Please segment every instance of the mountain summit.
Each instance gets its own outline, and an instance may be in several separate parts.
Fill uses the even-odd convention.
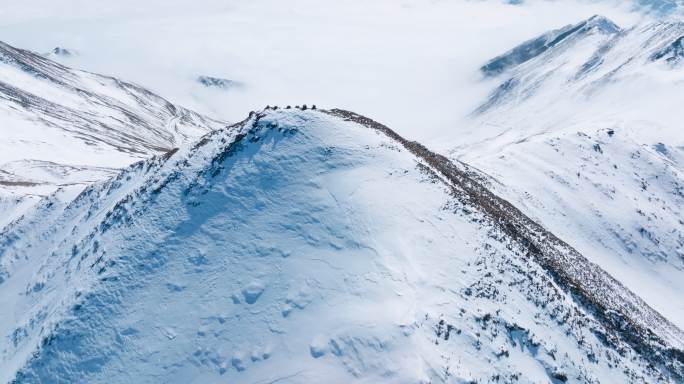
[[[47,199],[0,234],[0,307],[8,309],[0,314],[0,380],[21,383],[48,382],[124,383],[241,381],[246,382],[455,382],[489,381],[572,382],[576,381],[677,382],[684,373],[684,334],[584,256],[489,190],[489,179],[463,163],[450,161],[374,121],[346,110],[264,110],[233,126],[210,133],[194,144],[133,165],[108,182],[94,184],[67,205]]]

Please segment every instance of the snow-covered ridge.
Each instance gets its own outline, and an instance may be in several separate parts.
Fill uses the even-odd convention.
[[[224,90],[228,90],[236,88],[241,88],[245,85],[240,82],[233,80],[211,76],[203,75],[199,75],[196,80],[200,84],[209,88],[219,88]]]
[[[684,305],[678,300],[684,290],[684,224],[681,219],[684,205],[684,143],[676,110],[683,101],[684,70],[677,58],[677,48],[684,31],[681,22],[661,21],[639,24],[610,35],[597,33],[569,38],[531,59],[488,81],[501,81],[462,129],[458,142],[452,146],[452,157],[461,159],[496,179],[493,189],[600,266],[680,327],[684,326]]]
[[[681,15],[684,8],[684,3],[680,0],[636,0],[635,3],[638,8],[639,9],[648,13],[654,13],[659,16],[673,15]]]
[[[477,172],[462,162],[452,162],[445,157],[431,152],[418,143],[405,140],[386,127],[369,119],[344,111],[336,111],[341,115],[381,131],[400,142],[413,153],[423,159],[445,178],[455,188],[454,193],[461,196],[461,201],[473,203],[496,225],[509,236],[527,247],[528,256],[532,257],[555,279],[557,284],[575,295],[584,304],[588,306],[601,321],[615,332],[624,333],[625,339],[647,354],[653,354],[657,362],[663,357],[673,361],[673,367],[680,371],[684,368],[684,333],[595,264],[591,262],[569,245],[548,231],[541,225],[535,222],[510,203],[494,194],[476,178]],[[651,339],[653,334],[661,338],[655,345],[644,346],[642,341]]]
[[[107,178],[117,169],[160,152],[168,151],[225,124],[174,104],[143,87],[114,78],[69,68],[44,56],[0,42],[0,137],[0,203],[1,227],[7,217],[14,217],[38,198],[49,194],[59,188],[82,188],[90,182]],[[65,53],[56,47],[55,54]]]
[[[186,109],[172,104],[161,97],[139,86],[109,77],[71,69],[37,54],[0,43],[0,61],[4,64],[0,73],[0,88],[3,110],[11,109],[28,119],[37,120],[52,128],[59,128],[92,145],[103,144],[123,152],[146,155],[151,152],[168,150],[201,133],[205,133],[219,123]]]
[[[604,17],[594,16],[588,20],[556,30],[524,43],[485,64],[480,70],[486,76],[505,76],[502,82],[475,113],[483,113],[495,108],[515,107],[534,96],[549,97],[551,93],[562,89],[566,94],[587,97],[594,93],[603,91],[613,84],[639,76],[649,75],[659,68],[658,63],[665,63],[674,70],[684,56],[682,41],[684,37],[684,23],[671,21],[661,21],[638,25],[628,29],[622,29]],[[545,103],[551,103],[556,99],[550,99]]]
[[[571,44],[572,40],[581,39],[591,34],[612,35],[619,33],[621,30],[618,26],[608,19],[604,17],[596,15],[588,19],[573,25],[568,25],[559,29],[551,31],[523,43],[509,51],[491,60],[481,67],[480,69],[485,76],[496,76],[534,58],[555,47]]]
[[[266,110],[232,127],[210,133],[196,144],[133,165],[112,180],[89,187],[68,205],[57,197],[45,199],[32,214],[10,225],[0,236],[1,306],[13,309],[0,319],[0,337],[8,341],[0,352],[0,380],[21,382],[60,381],[116,382],[193,381],[202,382],[219,380],[312,382],[317,380],[438,382],[475,380],[586,381],[676,382],[682,376],[682,332],[581,255],[488,190],[486,179],[462,163],[453,163],[373,121],[347,111]]]

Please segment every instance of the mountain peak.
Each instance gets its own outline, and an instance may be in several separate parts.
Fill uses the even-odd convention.
[[[621,31],[620,27],[604,16],[595,15],[576,24],[566,26],[556,30],[550,31],[527,41],[519,45],[507,52],[492,59],[480,68],[485,76],[496,76],[530,60],[565,42],[583,37],[592,33],[598,33],[606,35],[611,35],[619,33]]]
[[[43,204],[37,215],[23,219],[50,226],[27,235],[20,220],[1,234],[2,288],[26,310],[12,314],[20,328],[0,321],[0,335],[11,340],[0,355],[2,366],[17,367],[0,371],[0,378],[22,382],[58,381],[121,382],[132,376],[140,382],[196,379],[256,382],[295,377],[297,382],[378,380],[389,377],[408,382],[468,381],[501,377],[513,382],[522,370],[531,381],[554,381],[585,375],[597,380],[681,375],[682,362],[675,357],[684,339],[679,331],[603,271],[487,188],[488,180],[467,165],[450,160],[364,116],[342,110],[265,109],[235,125],[209,133],[193,145],[133,165],[113,179],[87,189],[69,205]]]
[[[585,21],[585,28],[596,28],[603,33],[610,34],[618,33],[622,30],[620,27],[607,17],[600,15],[593,15]]]
[[[209,88],[218,88],[226,90],[237,88],[242,88],[244,85],[240,82],[233,80],[217,77],[201,75],[196,78],[197,82],[202,85]]]

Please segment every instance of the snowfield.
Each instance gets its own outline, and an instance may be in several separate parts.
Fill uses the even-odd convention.
[[[554,279],[544,258],[561,248],[568,256],[573,252],[544,232],[530,234],[534,224],[481,188],[486,181],[463,165],[449,163],[366,118],[342,111],[303,111],[294,109],[258,112],[243,123],[211,133],[192,146],[133,165],[110,181],[93,185],[66,206],[53,197],[38,205],[34,212],[6,229],[0,251],[2,270],[2,308],[11,308],[0,319],[0,335],[9,342],[1,349],[2,380],[21,382],[302,382],[462,382],[479,381],[562,382],[570,381],[635,382],[679,381],[682,374],[682,332],[649,308],[637,305],[632,313],[613,304],[632,300],[628,291],[616,284],[608,301],[593,295],[591,284],[614,284],[606,275],[578,290],[567,285],[566,274]],[[620,331],[638,329],[640,323],[651,329],[649,337]],[[483,193],[475,200],[474,189]]]

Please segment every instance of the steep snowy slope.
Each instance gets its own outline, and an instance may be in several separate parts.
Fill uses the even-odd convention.
[[[454,145],[453,157],[462,159],[497,179],[502,185],[493,184],[496,190],[608,271],[680,327],[684,327],[684,239],[684,136],[681,132],[681,118],[676,112],[684,102],[684,69],[681,65],[684,24],[673,22],[650,23],[627,29],[598,27],[613,24],[601,17],[594,17],[575,26],[566,27],[561,31],[575,31],[558,43],[518,59],[527,47],[549,39],[543,37],[526,43],[483,66],[485,75],[497,75],[488,69],[495,63],[509,63],[500,75],[501,84],[471,118],[471,124]],[[558,31],[543,36],[557,36]]]
[[[601,40],[619,33],[621,29],[610,20],[600,16],[595,16],[574,25],[568,25],[557,30],[551,31],[535,38],[520,45],[508,52],[491,60],[480,69],[487,76],[495,76],[518,66],[541,55],[557,46],[561,47],[574,44],[581,40],[589,38]]]
[[[33,212],[0,233],[0,308],[0,375],[0,381],[117,383],[130,382],[473,382],[678,382],[684,373],[684,334],[595,265],[487,189],[488,181],[464,164],[450,161],[366,118],[346,111],[267,110],[231,127],[211,133],[194,145],[131,166],[112,180],[89,187],[70,203],[58,195],[43,200]]]
[[[71,69],[37,54],[0,42],[0,184],[0,206],[16,200],[29,201],[31,195],[44,195],[61,186],[80,184],[109,177],[113,171],[105,168],[119,168],[156,153],[168,151],[223,124],[171,103],[146,89],[114,78]]]
[[[531,40],[488,62],[481,69],[485,76],[503,75],[505,80],[501,84],[480,107],[477,112],[482,113],[494,107],[500,110],[507,108],[517,108],[530,97],[538,107],[553,105],[563,95],[569,93],[576,97],[585,97],[602,92],[610,85],[622,81],[636,81],[637,87],[644,78],[658,82],[664,81],[663,76],[669,76],[668,80],[681,80],[681,75],[660,73],[655,69],[676,68],[684,57],[681,40],[684,35],[684,22],[660,22],[641,24],[626,30],[621,29],[609,20],[600,16],[595,16],[587,20],[553,31]]]

